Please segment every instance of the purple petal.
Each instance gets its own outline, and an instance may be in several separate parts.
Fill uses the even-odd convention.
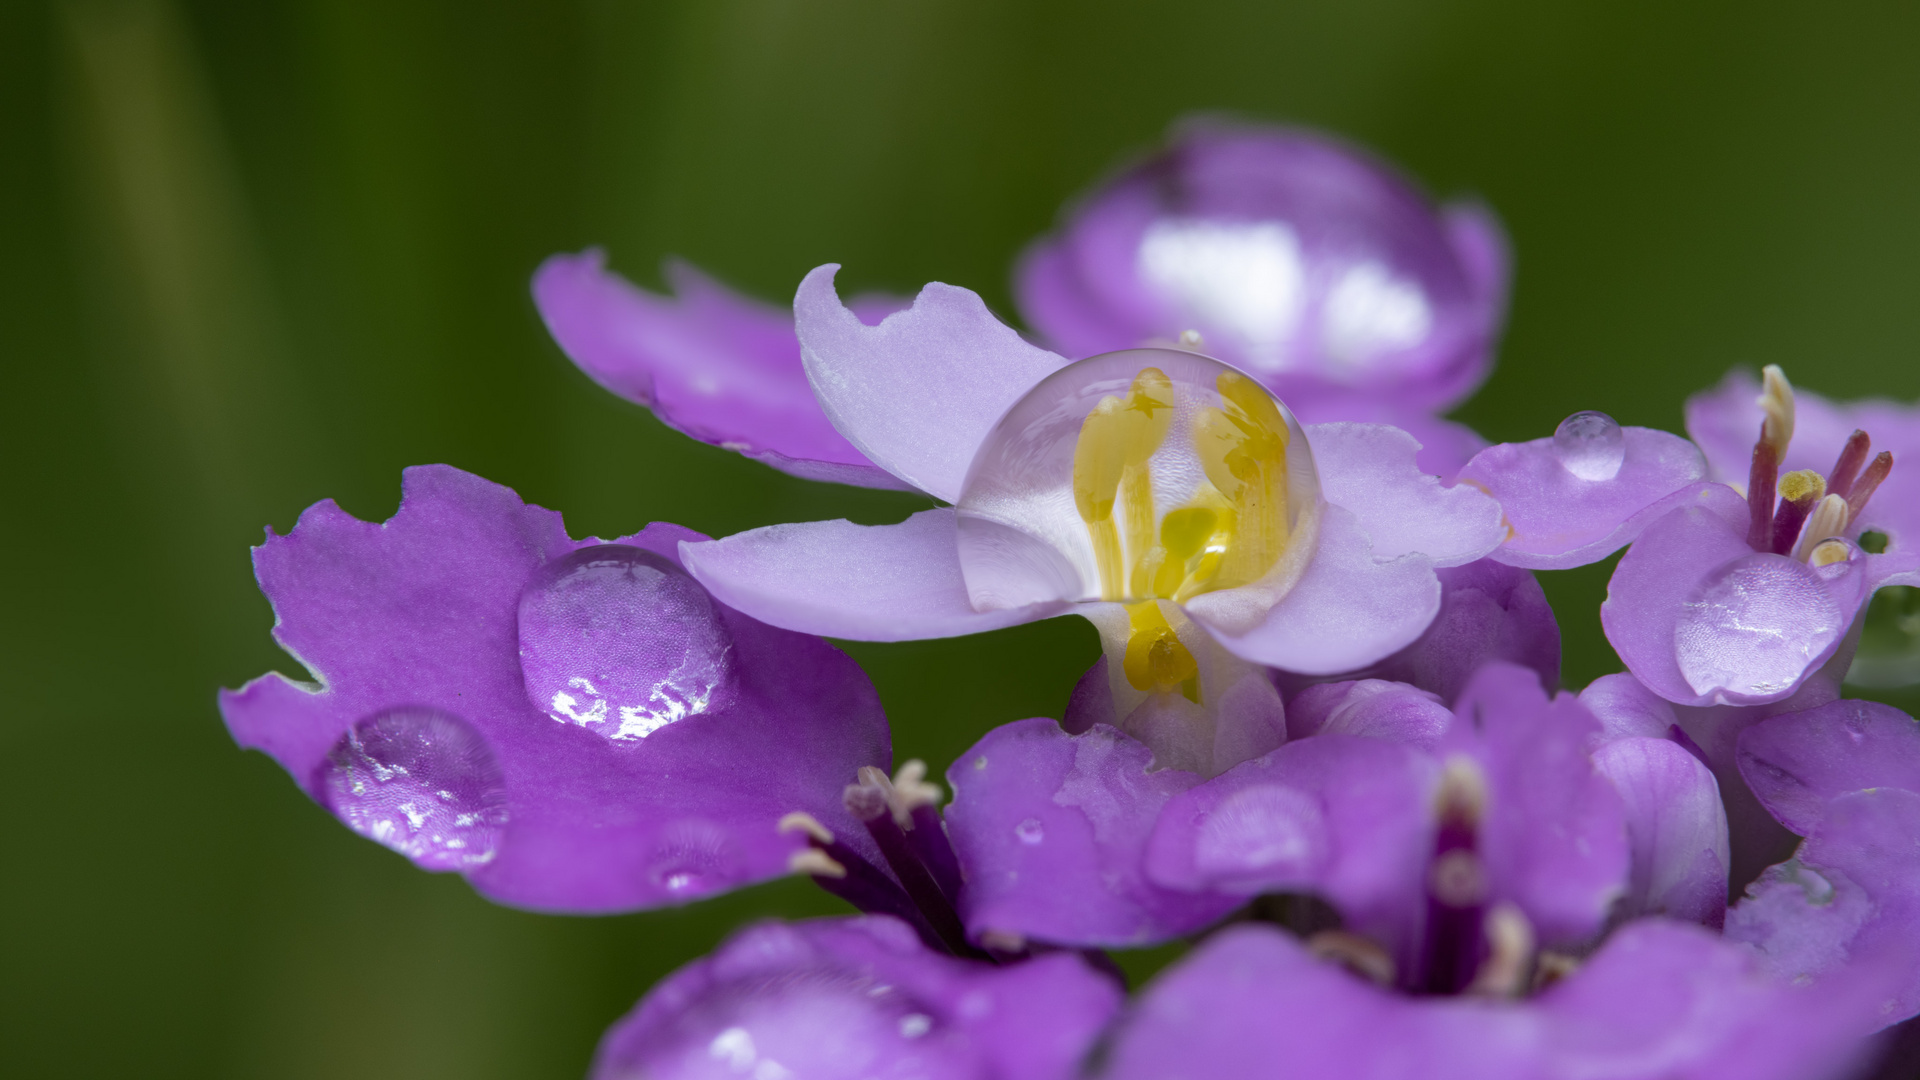
[[[1728,826],[1716,781],[1707,766],[1681,746],[1665,738],[1632,737],[1611,741],[1593,753],[1594,766],[1612,782],[1624,805],[1631,860],[1629,884],[1620,915],[1631,917],[1654,913],[1718,928],[1724,919],[1730,858]]]
[[[717,952],[670,975],[605,1034],[595,1058],[592,1080],[679,1080],[734,1076],[765,1080],[799,1077],[923,1077],[934,1080],[1049,1080],[1070,1074],[1120,1004],[1120,989],[1073,954],[1059,953],[1004,968],[929,953],[905,925],[884,916],[754,925],[731,937]]]
[[[1595,741],[1596,746],[1619,739],[1640,737],[1667,738],[1678,721],[1674,706],[1648,689],[1631,674],[1619,673],[1598,678],[1579,694],[1579,701],[1600,721],[1601,731]]]
[[[1587,744],[1600,727],[1591,714],[1567,693],[1549,700],[1532,670],[1498,662],[1481,669],[1454,706],[1458,721],[1441,748],[1474,755],[1484,768],[1490,796],[1480,831],[1490,895],[1514,901],[1525,911],[1545,944],[1579,942],[1598,928],[1627,881],[1629,858],[1622,800],[1588,758]]]
[[[1141,863],[1154,823],[1170,799],[1199,781],[1194,774],[1172,770],[1146,771],[1152,754],[1146,746],[1105,725],[1071,737],[1050,720],[1041,717],[997,727],[957,761],[947,773],[954,794],[945,821],[967,877],[961,912],[972,935],[994,932],[1059,944],[1134,947],[1195,931],[1225,915],[1237,902],[1232,898],[1188,895],[1158,887],[1146,879]]]
[[[954,511],[944,508],[917,513],[898,525],[860,526],[844,520],[775,525],[712,541],[690,543],[680,552],[690,572],[722,601],[765,622],[797,631],[854,640],[893,641],[965,635],[1032,621],[1069,610],[1066,603],[980,612],[972,607],[959,564]]]
[[[1505,304],[1505,245],[1490,214],[1477,208],[1451,209],[1443,220],[1420,193],[1384,165],[1354,149],[1305,131],[1192,122],[1178,131],[1169,149],[1120,175],[1072,210],[1058,234],[1030,248],[1016,272],[1016,290],[1026,319],[1071,356],[1086,356],[1199,330],[1208,352],[1255,374],[1288,400],[1322,392],[1363,390],[1427,412],[1457,401],[1484,377]]]
[[[1556,447],[1557,436],[1520,443],[1499,444],[1481,452],[1460,472],[1460,480],[1482,488],[1499,501],[1512,534],[1493,557],[1505,563],[1536,569],[1564,569],[1599,561],[1633,540],[1643,528],[1675,506],[1685,504],[1706,471],[1700,452],[1680,437],[1646,427],[1618,429],[1624,440],[1624,454],[1615,473],[1603,479],[1588,479],[1576,474],[1579,459]]]
[[[1866,569],[1860,560],[1816,568],[1784,556],[1753,552],[1745,542],[1745,505],[1723,487],[1707,503],[1673,511],[1650,526],[1618,564],[1600,614],[1609,640],[1632,673],[1651,690],[1679,704],[1759,704],[1786,699],[1838,649],[1866,592]]]
[[[1415,552],[1426,555],[1436,567],[1452,567],[1475,561],[1498,547],[1505,536],[1499,504],[1471,486],[1443,487],[1436,478],[1421,471],[1414,460],[1418,445],[1405,431],[1383,425],[1341,423],[1316,425],[1307,429],[1325,500],[1353,512],[1372,543],[1374,558],[1384,560]]]
[[[1409,915],[1419,909],[1431,843],[1430,806],[1435,760],[1413,748],[1383,740],[1326,734],[1299,740],[1174,797],[1161,814],[1147,850],[1146,869],[1151,880],[1171,888],[1243,897],[1277,891],[1315,893],[1338,907],[1348,927],[1389,943],[1396,953],[1408,948]]]
[[[782,814],[800,808],[858,839],[856,824],[831,795],[861,766],[889,764],[889,739],[877,697],[858,666],[823,641],[767,627],[715,603],[672,567],[676,546],[697,533],[660,523],[610,549],[568,539],[558,514],[522,504],[510,490],[443,465],[407,470],[400,511],[384,524],[361,523],[327,501],[307,510],[294,530],[255,549],[256,573],[277,617],[276,639],[314,672],[316,687],[269,674],[221,697],[222,711],[237,742],[273,755],[312,796],[353,827],[431,869],[459,869],[488,897],[519,906],[586,913],[673,904],[784,873],[796,841],[774,831]],[[554,684],[570,639],[588,687]],[[611,577],[567,557],[586,549],[613,558]]]
[[[1558,686],[1560,670],[1560,633],[1542,589],[1530,571],[1484,559],[1465,565],[1436,571],[1442,587],[1440,610],[1416,642],[1350,677],[1386,680],[1410,684],[1449,702],[1455,700],[1473,673],[1489,662],[1507,661],[1535,669],[1544,686]],[[1299,680],[1282,676],[1279,680],[1289,692],[1297,692]]]
[[[1776,819],[1800,836],[1812,835],[1830,801],[1855,790],[1884,787],[1920,792],[1920,725],[1898,709],[1869,701],[1841,700],[1807,711],[1770,717],[1746,729],[1739,737],[1737,755],[1739,770],[1751,789]]]
[[[1331,503],[1321,509],[1317,549],[1296,585],[1279,600],[1262,622],[1241,634],[1230,629],[1230,593],[1203,594],[1186,603],[1186,610],[1232,653],[1251,661],[1302,674],[1325,675],[1357,670],[1407,646],[1425,630],[1439,608],[1440,587],[1429,560],[1423,554],[1409,554],[1387,561],[1376,561],[1356,516]]]
[[[666,424],[697,439],[731,449],[797,476],[870,487],[902,488],[907,486],[867,460],[829,423],[808,385],[790,313],[737,295],[689,265],[674,261],[667,269],[678,298],[668,299],[637,288],[605,268],[605,252],[593,248],[580,254],[549,257],[533,278],[533,296],[556,342],[579,367],[607,390],[651,409]]]
[[[1315,958],[1284,932],[1255,925],[1236,927],[1216,935],[1150,985],[1116,1032],[1102,1077],[1118,1080],[1193,1080],[1278,1074],[1328,1080],[1378,1080],[1401,1077],[1471,1077],[1477,1080],[1804,1080],[1845,1075],[1864,1049],[1852,1005],[1791,990],[1762,975],[1744,952],[1699,929],[1650,919],[1624,928],[1575,974],[1534,999],[1519,1002],[1407,997],[1367,983]]]
[[[871,327],[840,303],[832,281],[838,265],[815,268],[801,283],[795,301],[796,324],[808,378],[829,420],[868,459],[910,484],[948,502],[956,501],[975,453],[999,417],[1041,379],[1066,363],[1065,359],[1031,345],[995,318],[972,291],[938,283],[928,284],[910,307]]]
[[[1452,713],[1436,694],[1404,683],[1369,678],[1362,680],[1316,684],[1300,692],[1287,707],[1288,735],[1295,740],[1319,734],[1338,734],[1380,739],[1431,750],[1452,724]]]
[[[1889,788],[1858,791],[1835,798],[1793,860],[1769,869],[1728,914],[1726,936],[1757,948],[1770,971],[1784,981],[1816,987],[1824,993],[1858,993],[1861,986],[1881,990],[1866,1013],[1875,1028],[1920,1014],[1920,793]]]

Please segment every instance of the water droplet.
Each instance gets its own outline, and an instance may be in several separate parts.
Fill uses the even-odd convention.
[[[1049,601],[1186,599],[1199,593],[1248,584],[1274,568],[1305,512],[1318,503],[1319,483],[1308,442],[1292,414],[1260,384],[1227,365],[1193,352],[1136,348],[1071,363],[1040,382],[1002,417],[978,450],[958,500],[960,562],[971,601],[979,610],[998,610]]]
[[[425,708],[403,708],[380,713],[356,723],[332,750],[323,766],[322,788],[327,806],[351,829],[402,854],[429,870],[465,870],[483,865],[493,858],[509,814],[503,775],[484,739],[467,722],[447,713]]]
[[[933,1024],[931,1016],[920,1013],[912,1013],[901,1018],[899,1024],[899,1030],[902,1037],[909,1040],[921,1038],[931,1031]]]
[[[675,823],[664,830],[653,857],[648,864],[647,876],[656,886],[676,895],[699,896],[726,887],[738,878],[738,869],[733,846],[726,831],[708,821],[690,819]]]
[[[616,742],[635,743],[668,724],[719,706],[732,674],[732,640],[704,588],[669,559],[630,545],[599,545],[578,550],[541,568],[522,594],[518,617],[521,664],[528,695],[535,707],[561,723],[582,726]]]
[[[1626,452],[1624,433],[1616,421],[1607,414],[1596,411],[1575,412],[1561,422],[1553,435],[1555,453],[1568,472],[1581,479],[1594,482],[1614,479],[1622,466]]]
[[[1788,692],[1843,631],[1840,608],[1817,573],[1799,562],[1779,555],[1756,553],[1734,559],[1707,577],[1685,603],[1675,631],[1676,657],[1681,673],[1695,692],[1703,695],[1720,691],[1751,697]]]
[[[1044,841],[1044,826],[1038,819],[1029,817],[1018,824],[1014,831],[1017,838],[1023,843],[1029,845],[1038,845]]]

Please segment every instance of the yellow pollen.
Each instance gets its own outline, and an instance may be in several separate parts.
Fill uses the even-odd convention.
[[[1796,503],[1809,498],[1817,500],[1823,497],[1826,493],[1825,479],[1815,470],[1798,470],[1781,475],[1776,489],[1780,498]]]
[[[1130,633],[1123,661],[1123,669],[1130,686],[1138,690],[1150,692],[1166,692],[1178,689],[1199,704],[1198,666],[1192,654],[1181,642],[1156,601],[1127,605]]]
[[[1838,540],[1828,539],[1813,547],[1808,561],[1811,566],[1821,567],[1847,561],[1850,557],[1852,551],[1847,544]]]
[[[1159,598],[1182,602],[1199,593],[1247,584],[1268,573],[1285,549],[1289,538],[1287,456],[1290,428],[1280,407],[1260,384],[1238,373],[1223,372],[1214,380],[1222,404],[1193,410],[1190,426],[1191,448],[1205,478],[1184,504],[1159,515],[1155,504],[1150,460],[1162,449],[1172,426],[1174,398],[1172,382],[1158,367],[1140,369],[1125,395],[1104,396],[1081,424],[1073,464],[1073,495],[1093,548],[1100,598],[1132,603]]]

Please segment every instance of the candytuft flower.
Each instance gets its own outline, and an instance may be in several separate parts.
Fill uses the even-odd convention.
[[[700,535],[664,522],[611,542],[569,539],[558,514],[522,504],[512,491],[444,465],[406,471],[401,509],[383,525],[358,521],[327,500],[306,511],[293,531],[255,548],[256,572],[276,615],[275,638],[314,674],[314,684],[269,674],[221,697],[221,708],[236,742],[270,753],[313,798],[356,832],[399,852],[424,869],[461,872],[483,895],[517,907],[601,913],[678,903],[782,874],[804,842],[775,828],[783,814],[801,808],[856,832],[836,796],[844,777],[891,758],[887,726],[870,682],[848,657],[818,639],[765,626],[713,599],[678,563],[677,544]]]
[[[992,317],[971,291],[929,284],[911,308],[869,327],[835,298],[831,264],[807,276],[795,304],[809,376],[830,418],[869,459],[955,508],[924,511],[895,526],[861,527],[842,521],[777,526],[682,548],[688,568],[727,604],[789,629],[855,639],[896,640],[965,634],[1070,612],[1084,613],[1103,630],[1116,698],[1155,696],[1176,711],[1175,694],[1218,717],[1218,704],[1258,663],[1309,674],[1332,674],[1374,663],[1413,642],[1433,619],[1442,592],[1434,569],[1473,561],[1499,544],[1499,506],[1476,489],[1443,487],[1414,464],[1415,442],[1399,429],[1353,423],[1302,428],[1282,404],[1242,373],[1204,356],[1177,350],[1132,350],[1074,362],[1030,345]]]

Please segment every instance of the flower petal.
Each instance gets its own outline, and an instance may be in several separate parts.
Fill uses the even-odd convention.
[[[893,641],[966,635],[1028,622],[1069,610],[1067,603],[978,612],[972,607],[957,559],[955,512],[944,508],[920,512],[893,526],[860,526],[844,520],[774,525],[713,541],[688,543],[680,553],[690,572],[726,603],[770,624],[807,633],[854,640]]]
[[[1331,503],[1322,509],[1317,548],[1300,578],[1258,624],[1241,634],[1230,629],[1237,621],[1231,590],[1198,596],[1185,605],[1187,611],[1233,653],[1251,661],[1302,674],[1327,675],[1356,670],[1382,659],[1415,641],[1438,612],[1441,588],[1430,561],[1422,554],[1407,554],[1388,561],[1377,561],[1356,516]]]
[[[1341,423],[1314,425],[1306,429],[1326,500],[1353,513],[1371,541],[1374,558],[1384,560],[1415,552],[1426,555],[1435,567],[1451,567],[1471,562],[1497,549],[1505,537],[1500,504],[1472,486],[1442,487],[1437,478],[1425,473],[1414,463],[1419,444],[1406,432],[1385,425]]]
[[[929,952],[904,924],[884,916],[761,924],[736,933],[713,954],[668,976],[605,1034],[590,1074],[593,1080],[645,1077],[668,1080],[738,1076],[770,1080],[794,1077],[923,1077],[929,1080],[1048,1080],[1069,1074],[1122,1002],[1120,988],[1072,953],[1057,953],[1003,968]]]
[[[696,658],[684,634],[711,634],[730,674],[710,686],[712,698],[688,699],[633,731],[598,712],[569,718],[529,701],[536,674],[521,625],[523,596],[540,586],[542,568],[601,542],[569,540],[557,513],[523,505],[510,490],[443,465],[407,470],[401,509],[385,524],[362,523],[325,501],[307,510],[294,530],[255,549],[256,572],[278,619],[275,638],[314,672],[317,687],[270,674],[220,698],[229,729],[241,745],[268,751],[311,795],[355,828],[431,869],[461,869],[481,892],[504,903],[546,910],[600,912],[673,904],[784,873],[796,841],[773,828],[787,811],[806,810],[857,840],[860,830],[831,794],[861,766],[889,764],[889,737],[874,689],[853,661],[820,640],[775,629],[707,601],[690,578],[678,577],[681,601],[696,603],[698,619],[661,607],[661,627],[675,639],[605,641],[616,678],[644,676],[653,664]],[[699,535],[670,524],[616,541],[673,561],[677,543]],[[582,699],[614,690],[581,688]]]
[[[960,906],[971,934],[998,932],[1057,944],[1137,947],[1195,931],[1222,917],[1238,903],[1235,898],[1177,893],[1150,883],[1141,863],[1154,824],[1169,799],[1199,781],[1194,774],[1170,769],[1147,773],[1151,750],[1114,729],[1100,724],[1081,735],[1069,736],[1050,719],[1038,718],[997,727],[957,761],[947,773],[954,794],[945,821],[968,880]]]
[[[1512,534],[1493,556],[1500,561],[1535,569],[1565,569],[1598,561],[1632,541],[1641,530],[1673,507],[1689,503],[1707,469],[1699,451],[1685,439],[1652,428],[1622,428],[1625,455],[1616,474],[1607,480],[1583,479],[1562,462],[1553,436],[1524,443],[1499,444],[1480,452],[1461,472],[1460,481],[1481,487],[1499,501]]]
[[[628,400],[649,407],[666,424],[697,439],[734,450],[783,471],[811,479],[883,488],[908,487],[861,455],[828,421],[808,385],[790,313],[737,295],[686,263],[672,262],[667,269],[678,298],[668,299],[637,288],[605,268],[605,252],[594,248],[576,255],[553,255],[538,270],[531,284],[535,301],[554,338],[572,360],[601,386]]]
[[[890,315],[877,326],[869,326],[839,301],[832,279],[839,266],[831,263],[813,270],[801,283],[795,301],[795,316],[807,377],[828,419],[867,458],[913,486],[949,502],[957,501],[974,454],[1000,416],[1043,377],[1067,363],[1063,358],[1029,344],[990,313],[980,298],[969,290],[939,283],[927,284],[909,310]]]
[[[1812,835],[1831,800],[1855,790],[1883,787],[1920,792],[1920,724],[1896,708],[1870,701],[1840,700],[1806,711],[1770,717],[1746,729],[1738,738],[1737,765],[1750,788],[1777,820],[1802,837]]]
[[[1624,805],[1631,860],[1629,884],[1620,915],[1631,917],[1654,913],[1718,928],[1724,920],[1730,859],[1728,823],[1715,779],[1706,765],[1677,743],[1664,738],[1635,737],[1613,740],[1593,753],[1594,766],[1612,782]]]

